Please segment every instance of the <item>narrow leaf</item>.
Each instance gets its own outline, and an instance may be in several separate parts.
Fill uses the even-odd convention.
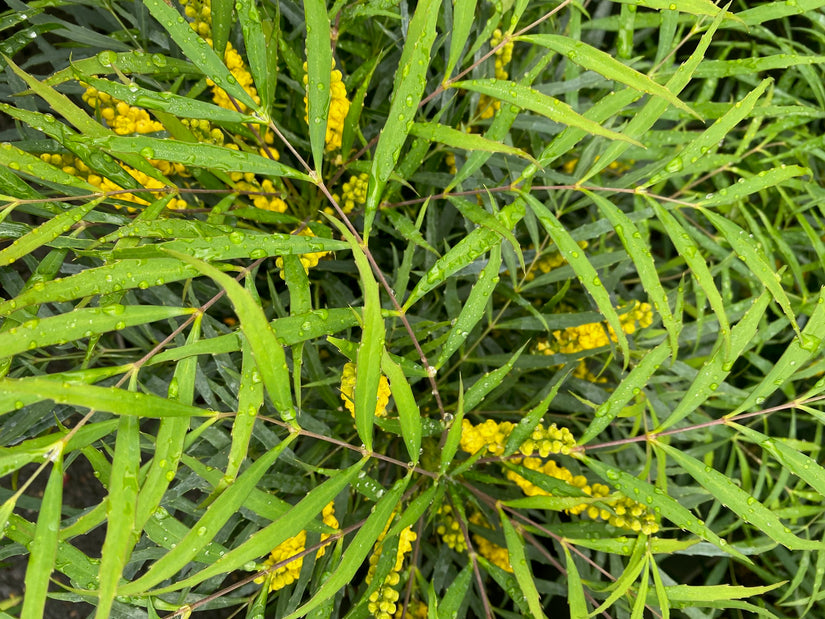
[[[726,475],[702,463],[683,451],[662,443],[656,442],[656,446],[661,449],[702,486],[717,500],[730,509],[746,522],[750,523],[767,536],[791,550],[822,550],[822,541],[802,539],[793,534],[774,512],[737,485]]]
[[[625,142],[642,147],[640,142],[624,135],[604,128],[597,123],[575,112],[570,106],[565,103],[522,84],[494,79],[478,79],[451,83],[451,88],[459,88],[481,93],[528,110],[546,117],[556,122],[581,129],[590,134]]]
[[[691,114],[701,120],[698,114],[674,95],[670,90],[654,81],[649,77],[627,66],[610,55],[587,44],[564,36],[549,34],[518,36],[516,40],[533,43],[553,50],[586,69],[598,73],[609,80],[620,82],[641,92],[662,98],[670,104]]]

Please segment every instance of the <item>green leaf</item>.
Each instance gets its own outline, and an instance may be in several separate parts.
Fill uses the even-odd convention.
[[[479,226],[488,228],[494,231],[510,243],[519,260],[522,270],[524,267],[524,262],[520,244],[508,227],[493,214],[486,210],[477,203],[454,196],[449,196],[448,200],[465,218]]]
[[[182,454],[189,427],[189,419],[184,417],[162,419],[157,432],[156,445],[151,464],[144,478],[138,498],[135,522],[137,529],[141,529],[156,511],[175,476]],[[189,405],[193,404],[197,369],[197,357],[189,357],[176,364],[169,388],[169,399]],[[201,318],[196,316],[186,343],[193,344],[200,339]]]
[[[678,174],[685,165],[692,165],[700,158],[713,149],[732,131],[735,126],[750,114],[759,99],[773,80],[769,78],[764,80],[754,89],[740,101],[732,105],[730,109],[711,126],[680,150],[678,154],[665,164],[664,170],[653,175],[646,185],[651,186],[656,184],[674,174]]]
[[[473,133],[467,133],[451,127],[435,123],[417,122],[410,127],[410,134],[417,137],[444,144],[451,147],[471,151],[479,151],[512,155],[526,159],[536,164],[535,158],[522,150],[481,136]]]
[[[155,395],[127,391],[113,387],[100,387],[36,377],[27,377],[22,379],[8,378],[0,379],[0,395],[8,395],[13,398],[23,396],[34,396],[39,400],[49,399],[61,404],[67,404],[125,416],[162,418],[171,417],[215,416],[214,412],[174,402]]]
[[[523,352],[527,345],[525,342],[509,359],[503,366],[494,370],[484,374],[469,388],[464,396],[464,409],[472,411],[476,409],[490,392],[501,384],[505,377],[509,374],[516,362]]]
[[[450,32],[450,40],[449,53],[446,67],[444,71],[444,78],[450,78],[454,69],[458,64],[459,60],[468,40],[472,27],[476,21],[476,12],[477,0],[457,0],[453,2],[453,21],[452,28]]]
[[[269,60],[271,41],[264,31],[263,21],[257,7],[257,3],[252,0],[238,0],[236,10],[241,25],[250,72],[253,77],[257,92],[261,99],[261,108],[265,110],[270,109],[273,101],[277,76],[270,73]]]
[[[154,17],[169,33],[188,59],[218,86],[247,107],[258,110],[258,106],[238,82],[216,53],[209,45],[206,40],[200,37],[172,4],[168,4],[163,0],[143,0],[146,6]]]
[[[700,538],[713,544],[728,553],[749,564],[751,563],[750,559],[729,545],[706,526],[704,522],[696,517],[676,500],[658,488],[625,472],[609,466],[590,457],[579,457],[584,464],[605,481],[627,496],[639,496],[641,502],[653,509],[657,508],[662,517],[666,518],[679,528],[692,532]]]
[[[49,457],[53,463],[51,472],[40,505],[34,539],[29,549],[29,558],[25,575],[25,593],[20,619],[42,619],[50,582],[50,577],[54,569],[58,544],[58,533],[62,518],[63,470],[63,457],[62,444]],[[7,516],[0,521],[0,527],[5,528]]]
[[[522,84],[494,79],[478,79],[454,82],[450,88],[459,88],[481,93],[528,110],[546,117],[556,122],[581,129],[587,133],[625,142],[638,146],[643,146],[636,140],[616,132],[606,129],[597,123],[575,112],[570,106],[565,103]]]
[[[9,59],[4,58],[16,75],[26,82],[30,89],[45,100],[52,108],[80,131],[84,136],[84,141],[89,142],[88,138],[101,137],[112,134],[111,132],[92,118],[83,110],[76,105],[66,96],[44,83],[37,80],[22,70]],[[133,152],[127,152],[120,156],[123,162],[152,178],[165,182],[165,177],[142,157]]]
[[[751,307],[732,330],[730,338],[730,353],[726,354],[722,338],[711,356],[706,362],[669,416],[660,423],[655,432],[660,432],[676,424],[699,407],[722,385],[732,369],[733,362],[741,357],[745,350],[754,344],[754,338],[771,298],[765,290],[759,297],[754,299]]]
[[[646,552],[646,536],[643,535],[638,537],[634,546],[633,551],[629,559],[621,574],[611,585],[611,592],[601,605],[590,614],[591,617],[601,614],[620,598],[625,595],[642,572],[648,568],[649,562],[649,556]],[[645,595],[640,597],[644,603]]]
[[[725,343],[726,355],[730,350],[730,325],[724,303],[706,262],[694,241],[686,230],[672,214],[652,199],[648,199],[665,231],[670,238],[677,251],[691,270],[699,285],[705,293],[719,323],[719,331]]]
[[[247,540],[231,550],[217,560],[200,571],[184,579],[154,591],[157,595],[193,586],[217,575],[222,575],[243,567],[249,562],[267,554],[274,548],[306,528],[333,498],[354,480],[369,459],[365,458],[349,468],[335,473],[331,478],[313,488],[302,500],[273,522],[256,532]],[[124,585],[120,590],[129,591],[130,585]],[[382,526],[387,523],[385,519]]]
[[[564,56],[584,68],[598,73],[609,80],[620,82],[640,92],[659,97],[676,107],[685,111],[700,119],[699,115],[670,91],[647,76],[627,66],[610,55],[582,42],[564,36],[548,34],[517,36],[515,40],[533,43],[551,49]]]
[[[463,422],[465,410],[464,405],[464,395],[463,380],[459,377],[459,384],[456,413],[453,417],[445,421],[446,429],[446,434],[440,454],[439,476],[445,474],[449,467],[452,463],[458,449],[463,429]]]
[[[362,335],[358,348],[356,363],[356,380],[354,400],[356,427],[360,438],[368,450],[372,449],[373,426],[377,403],[377,397],[381,372],[381,362],[384,354],[385,326],[381,313],[380,292],[378,283],[373,275],[371,266],[360,244],[346,227],[335,219],[331,219],[351,248],[358,272],[364,299]]]
[[[802,479],[825,498],[825,469],[812,458],[787,445],[783,439],[775,439],[750,428],[729,421],[728,425],[734,428],[750,440],[761,447],[772,455],[788,470]]]
[[[686,472],[708,491],[712,497],[730,509],[746,522],[750,523],[767,536],[791,550],[822,550],[823,546],[821,541],[807,540],[796,537],[775,513],[733,482],[728,476],[702,463],[683,451],[662,443],[656,442],[656,446],[661,449],[669,456]]]
[[[6,266],[31,253],[36,249],[52,241],[59,236],[67,232],[90,212],[100,204],[101,198],[70,209],[53,217],[0,251],[0,265]],[[0,148],[0,154],[4,149]]]
[[[104,266],[85,270],[75,275],[46,282],[23,292],[13,299],[0,302],[0,315],[7,315],[18,309],[35,304],[72,301],[79,298],[96,295],[103,295],[128,289],[147,288],[151,285],[158,285],[190,278],[196,275],[197,271],[185,263],[171,258],[148,260],[120,260]]]
[[[613,391],[607,401],[597,407],[594,418],[576,442],[580,445],[584,445],[605,430],[639,390],[645,386],[670,353],[671,349],[668,342],[664,341],[652,350],[648,351],[645,355]]]
[[[248,457],[249,446],[258,412],[264,403],[264,390],[259,371],[247,339],[242,341],[242,366],[241,379],[238,395],[238,412],[232,425],[232,442],[229,453],[227,467],[221,485],[228,485],[233,483],[244,461]]]
[[[74,61],[66,68],[54,73],[44,80],[43,84],[52,86],[76,79],[78,75],[83,76],[84,80],[92,75],[109,74],[114,74],[118,71],[126,75],[135,73],[142,74],[200,76],[202,72],[188,61],[171,57],[157,53],[149,55],[142,51],[120,52],[104,51],[92,57]]]
[[[283,347],[278,343],[275,335],[260,306],[244,288],[233,278],[205,262],[178,252],[166,250],[173,256],[189,264],[203,274],[211,278],[225,290],[240,320],[242,333],[250,345],[265,386],[276,409],[284,421],[291,425],[295,425],[295,409],[290,386],[289,372]]]
[[[528,438],[542,419],[559,390],[569,376],[573,371],[573,367],[561,368],[552,379],[550,391],[538,405],[530,411],[517,423],[508,437],[502,456],[507,457],[513,455]]]
[[[303,616],[333,596],[351,581],[373,547],[393,513],[398,507],[399,502],[411,478],[412,470],[409,475],[397,481],[392,489],[386,493],[372,509],[369,517],[359,529],[354,538],[344,552],[338,567],[329,578],[315,592],[312,598],[284,619],[295,619]]]
[[[389,380],[390,388],[398,410],[402,434],[411,462],[418,464],[420,457],[422,431],[420,410],[413,392],[401,366],[394,362],[387,352],[383,351],[381,362],[381,369]]]
[[[666,291],[661,283],[648,241],[643,240],[641,234],[636,226],[628,216],[607,199],[596,193],[584,191],[596,204],[601,212],[610,222],[635,265],[641,282],[648,294],[654,309],[661,317],[670,339],[670,347],[675,360],[678,349],[678,340],[681,329],[671,311]]]
[[[0,454],[0,476],[6,476],[21,468],[26,464],[47,457],[52,453],[59,451],[66,454],[86,446],[111,433],[119,422],[115,419],[101,422],[86,424],[75,432],[65,445],[59,445],[65,438],[65,432],[54,433],[24,441],[11,447],[5,447]]]
[[[713,5],[716,16],[703,35],[688,59],[679,67],[671,78],[664,86],[677,97],[690,81],[694,73],[704,60],[717,29],[727,14],[725,11],[719,10]],[[667,102],[660,98],[651,98],[641,109],[634,114],[624,130],[625,134],[633,137],[640,138],[647,135],[649,130],[665,111],[668,106]],[[584,176],[579,182],[583,183],[593,176],[606,168],[627,150],[628,144],[620,142],[614,142],[602,153],[599,160],[593,164]]]
[[[373,155],[367,199],[365,207],[364,238],[368,238],[384,187],[397,163],[401,149],[411,128],[426,85],[428,68],[432,58],[431,49],[436,37],[436,27],[442,0],[423,0],[417,4],[406,33],[406,40],[396,72],[390,106]]]
[[[91,77],[84,80],[91,86],[119,100],[125,101],[131,105],[151,110],[159,110],[182,118],[199,119],[206,119],[216,123],[262,123],[256,117],[233,110],[228,110],[214,104],[182,96],[169,92],[158,92],[141,87],[133,83],[128,85]]]
[[[522,193],[535,214],[555,243],[560,253],[567,261],[584,287],[593,298],[599,310],[612,328],[626,364],[630,356],[628,342],[617,313],[611,302],[610,297],[596,271],[577,243],[566,229],[547,207],[530,194]]]
[[[706,16],[715,17],[721,13],[727,19],[736,19],[738,22],[738,17],[717,7],[711,0],[613,0],[613,1],[643,6],[647,8],[659,10],[670,10],[682,12],[700,16]]]
[[[330,22],[325,0],[303,0],[304,14],[307,27],[306,45],[308,82],[307,87],[309,136],[316,172],[320,177],[322,168],[331,93],[330,89],[332,60],[332,51],[330,45]]]
[[[349,245],[345,242],[332,239],[277,233],[265,234],[240,232],[236,230],[228,235],[187,238],[133,248],[115,249],[111,255],[121,258],[152,258],[152,264],[157,256],[166,256],[165,252],[179,252],[205,261],[214,260],[230,260],[242,258],[260,258],[349,249]]]
[[[501,244],[491,247],[489,260],[478,276],[478,280],[473,286],[457,317],[439,354],[435,367],[440,369],[463,344],[474,328],[479,324],[490,302],[492,293],[499,281],[499,271],[501,267]]]
[[[524,550],[524,542],[502,509],[498,508],[499,514],[502,525],[511,566],[522,593],[534,618],[539,619],[545,618],[534,578],[530,570]]]
[[[162,138],[107,136],[88,141],[91,145],[116,154],[122,159],[125,153],[138,153],[146,159],[158,159],[166,161],[182,163],[186,165],[225,172],[248,172],[266,176],[292,178],[312,182],[311,178],[305,174],[278,162],[254,153],[230,149],[222,146],[204,143],[190,143]]]
[[[650,573],[648,569],[645,569],[642,573],[642,577],[636,593],[636,599],[634,603],[631,615],[631,619],[643,619],[645,615],[645,611],[646,607],[648,594]]]
[[[792,306],[788,297],[778,278],[775,267],[769,264],[762,250],[752,238],[741,228],[727,218],[706,209],[702,209],[703,213],[727,240],[740,259],[745,263],[752,274],[759,279],[780,306],[796,332],[800,333]]]
[[[753,194],[778,185],[792,178],[809,175],[813,174],[809,168],[793,165],[783,165],[777,168],[761,172],[748,178],[744,178],[731,186],[723,188],[712,194],[708,194],[698,205],[704,211],[708,207],[731,204]]]
[[[472,231],[433,264],[425,276],[418,282],[403,306],[404,311],[408,311],[411,306],[454,274],[472,263],[501,241],[499,234],[490,229],[482,227]],[[524,215],[525,211],[524,202],[520,197],[495,215],[502,223],[512,229]]]
[[[767,21],[777,20],[794,15],[801,15],[808,12],[817,10],[825,4],[822,0],[796,0],[793,4],[774,2],[767,4],[754,6],[738,13],[737,17],[741,19],[745,25],[750,26],[761,24]]]
[[[207,508],[205,513],[189,529],[187,533],[173,549],[152,563],[148,570],[137,579],[119,588],[118,593],[122,595],[136,594],[145,591],[163,581],[172,577],[192,560],[216,536],[218,532],[238,510],[260,479],[297,437],[297,434],[291,434],[283,441],[260,457],[250,466]]]
[[[662,616],[662,619],[670,619],[670,604],[667,595],[667,590],[664,584],[662,576],[658,565],[653,561],[651,568],[653,574],[656,596]]]
[[[587,619],[589,614],[582,581],[577,567],[567,545],[563,543],[562,547],[564,551],[566,560],[567,591],[568,597],[568,605],[571,619]]]
[[[95,618],[108,619],[113,605],[118,583],[122,576],[123,570],[138,539],[139,532],[135,527],[136,506],[139,487],[138,476],[140,465],[140,419],[136,416],[122,416],[117,430],[114,456],[112,461],[106,517],[107,521],[106,535],[101,553],[99,590]]]
[[[193,313],[195,309],[170,307],[109,305],[104,307],[79,309],[60,315],[42,319],[33,319],[0,334],[0,356],[10,356],[29,350],[59,344],[129,327],[172,318]]]
[[[231,28],[233,24],[233,12],[234,4],[233,0],[211,0],[210,5],[210,14],[212,30],[211,37],[213,41],[212,47],[219,57],[224,57]]]
[[[438,619],[452,619],[457,616],[458,611],[467,595],[473,576],[472,566],[469,562],[458,574],[446,590],[438,603]]]
[[[666,587],[668,599],[672,602],[694,602],[703,603],[759,596],[783,586],[787,581],[782,581],[768,585],[748,587],[739,585],[718,585],[702,586],[676,585]]]

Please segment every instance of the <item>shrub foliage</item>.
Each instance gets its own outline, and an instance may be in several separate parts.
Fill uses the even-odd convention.
[[[25,593],[0,603],[0,617],[37,618],[50,603],[90,602],[94,617],[173,617],[206,611],[246,617],[607,617],[822,616],[825,471],[821,466],[825,252],[820,169],[823,157],[822,2],[813,0],[715,6],[710,0],[553,2],[455,0],[322,2],[198,0],[12,2],[0,19],[4,126],[0,157],[0,319],[1,559],[25,564]],[[92,467],[105,498],[64,505],[66,485],[81,465]],[[79,541],[97,531],[103,541],[96,550]]]

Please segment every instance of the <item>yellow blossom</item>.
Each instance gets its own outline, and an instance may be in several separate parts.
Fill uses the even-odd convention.
[[[589,323],[581,325],[553,331],[553,340],[540,340],[537,344],[537,351],[544,354],[575,353],[609,345],[610,341],[617,341],[614,330],[609,325],[602,323]],[[621,308],[619,317],[622,331],[627,334],[633,334],[639,328],[645,328],[651,325],[653,317],[651,307],[648,303],[633,301],[629,307]]]
[[[460,440],[460,448],[468,453],[473,454],[485,447],[490,455],[499,456],[503,454],[509,436],[515,426],[510,422],[496,422],[489,419],[478,425],[474,426],[466,417],[462,422],[462,434]],[[530,456],[536,453],[542,457],[546,457],[551,454],[569,454],[575,445],[575,439],[568,428],[559,427],[554,423],[549,426],[538,424],[524,442],[519,446],[519,453],[525,456]]]
[[[345,214],[352,212],[356,206],[361,206],[365,204],[367,196],[368,180],[368,176],[365,172],[358,175],[351,175],[349,179],[342,187],[342,196],[336,194],[332,196]],[[326,212],[332,214],[334,210],[330,207],[325,207]]]
[[[399,595],[395,587],[400,583],[400,572],[403,566],[404,558],[412,549],[412,542],[416,540],[417,536],[410,527],[406,527],[399,535],[398,545],[396,553],[396,560],[390,572],[378,588],[370,595],[367,607],[369,611],[375,619],[391,619],[396,612]],[[371,583],[374,576],[381,553],[384,538],[393,519],[391,517],[376,543],[374,551],[369,560],[370,565],[366,579],[367,584]]]
[[[350,412],[353,417],[355,413],[354,397],[354,393],[356,378],[356,365],[353,363],[348,363],[344,366],[341,385],[341,397],[344,402],[345,406]],[[375,417],[382,417],[386,416],[386,410],[391,393],[388,379],[383,375],[380,376],[375,413]]]
[[[436,528],[436,531],[445,543],[451,548],[458,552],[462,552],[467,550],[466,540],[460,526],[459,522],[453,514],[453,510],[451,506],[447,504],[443,504],[438,512],[438,518],[439,522]]]
[[[341,71],[335,69],[335,62],[333,59],[330,77],[330,99],[325,138],[325,149],[328,153],[341,148],[344,123],[350,107],[350,102],[347,97],[346,87],[343,83]],[[308,87],[307,64],[304,62],[304,70],[305,74],[303,80],[306,90]],[[304,100],[306,112],[308,114],[308,89]],[[308,115],[305,119],[308,123]]]
[[[321,252],[317,252],[302,254],[299,257],[305,272],[308,272],[310,268],[317,266],[319,260],[331,252],[323,251]],[[280,257],[276,259],[276,265],[280,270],[280,278],[285,279],[283,267],[283,259]],[[315,235],[309,227],[306,227],[296,234],[304,236],[314,237]],[[273,208],[267,210],[277,210]]]
[[[163,125],[151,118],[145,109],[129,105],[128,103],[113,98],[105,93],[100,92],[88,85],[81,98],[103,118],[112,130],[118,135],[143,134],[164,131]]]
[[[307,534],[305,530],[278,545],[270,554],[261,568],[266,569],[296,556],[305,550]],[[271,571],[270,591],[276,591],[292,583],[298,579],[303,563],[303,557],[299,557]],[[339,529],[339,523],[334,514],[334,506],[332,502],[325,506],[322,512],[322,521],[328,526],[335,529]],[[325,554],[325,547],[322,546],[315,556],[320,557]],[[262,576],[254,581],[259,584],[265,580]],[[324,533],[321,537],[322,541],[330,536]]]
[[[473,534],[472,538],[478,553],[505,571],[512,573],[513,571],[509,557],[509,553],[507,549],[492,542],[481,534]],[[493,528],[480,512],[475,512],[469,519],[471,523],[488,529]]]

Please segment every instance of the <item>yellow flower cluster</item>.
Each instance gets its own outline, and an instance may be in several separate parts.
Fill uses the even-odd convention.
[[[305,272],[308,273],[310,268],[317,266],[320,260],[331,252],[323,251],[305,254],[301,254],[299,257]],[[280,277],[285,280],[284,266],[283,259],[280,257],[276,259],[276,265],[280,270]],[[309,227],[306,227],[296,234],[296,235],[314,237],[315,235]],[[261,187],[268,187],[273,190],[272,184],[266,179]],[[276,200],[283,202],[283,201],[277,198],[269,198],[271,204]],[[266,210],[278,210],[273,207]],[[277,211],[282,212],[286,208],[284,203],[284,209]],[[256,207],[260,204],[256,202]],[[264,208],[262,205],[258,208]],[[261,196],[264,198],[267,196]]]
[[[566,510],[568,514],[577,515],[584,513],[593,519],[603,519],[613,526],[647,534],[656,533],[659,529],[654,513],[644,505],[624,496],[610,497],[610,490],[606,485],[597,483],[589,485],[586,478],[580,475],[575,475],[568,469],[551,460],[544,462],[537,458],[526,458],[520,463],[526,468],[563,481],[581,490],[589,496],[600,500],[601,503],[610,507],[612,511],[595,505],[589,502],[584,502]],[[514,471],[507,471],[505,476],[517,484],[527,496],[550,496],[548,492],[528,481]]]
[[[184,7],[184,12],[187,17],[192,20],[191,27],[202,37],[206,39],[211,38],[212,33],[211,22],[211,0],[180,0],[180,4]]]
[[[603,376],[598,376],[592,373],[588,367],[586,360],[582,359],[574,370],[572,376],[581,380],[585,380],[592,383],[607,383],[607,378]]]
[[[509,553],[507,549],[498,545],[479,534],[473,534],[473,541],[479,554],[505,571],[512,573],[513,571],[509,557]],[[485,528],[492,529],[492,527],[480,512],[476,512],[471,515],[469,519],[471,523]]]
[[[223,145],[224,141],[224,134],[222,130],[213,126],[211,122],[205,119],[181,119],[181,121],[192,133],[199,143],[200,142],[216,145]]]
[[[378,589],[371,594],[367,606],[369,611],[375,619],[391,619],[396,612],[399,593],[394,587],[400,582],[400,572],[402,568],[405,555],[412,550],[412,542],[416,540],[417,536],[409,526],[401,531],[399,538],[395,564],[388,575]],[[369,560],[370,565],[366,579],[367,584],[370,584],[374,576],[378,561],[381,554],[382,542],[392,520],[391,518],[384,531],[376,543],[375,550]]]
[[[549,355],[560,353],[573,353],[608,346],[610,341],[616,342],[615,333],[611,327],[603,323],[588,323],[574,327],[570,327],[552,332],[554,341],[543,340],[538,342],[537,347],[538,352]],[[651,325],[653,317],[651,307],[648,303],[641,303],[635,300],[630,306],[629,310],[622,308],[619,316],[623,333],[632,334],[639,328],[645,328]]]
[[[250,192],[250,199],[257,208],[282,213],[288,209],[286,203],[279,197],[279,193],[270,179],[259,181],[253,173],[232,172],[228,175],[235,184],[235,190]],[[218,145],[224,145],[224,133],[218,128],[213,126],[207,119],[182,119],[182,123],[188,127],[198,141]],[[273,148],[260,149],[262,156],[268,156],[276,160],[279,160],[279,152]],[[267,144],[272,144],[274,136],[271,132],[267,132],[264,137]],[[233,150],[240,150],[239,146],[234,143],[226,144],[226,148]]]
[[[445,163],[450,174],[454,176],[457,172],[457,168],[456,163],[455,154],[451,152],[448,152],[445,157]]]
[[[260,569],[267,569],[301,553],[305,550],[306,540],[306,530],[285,541],[271,551],[270,555]],[[271,572],[270,591],[277,591],[292,583],[298,579],[303,563],[303,557],[299,557],[277,568]],[[322,512],[322,521],[328,526],[335,529],[339,529],[339,523],[334,514],[334,507],[332,502],[325,506]],[[316,557],[322,557],[325,552],[325,547],[321,547],[318,551]],[[260,585],[264,580],[262,576],[254,581]],[[322,534],[321,539],[326,539],[330,535]]]
[[[507,65],[512,61],[512,53],[514,44],[511,40],[495,51],[495,78],[501,80],[508,80],[509,74],[506,69]],[[497,47],[503,39],[503,35],[500,29],[496,29],[491,37],[490,44],[493,48]]]
[[[365,204],[367,196],[368,180],[368,174],[362,173],[358,175],[352,175],[348,181],[342,185],[342,195],[335,194],[333,197],[345,214],[352,212],[356,206],[360,206]],[[326,207],[325,211],[331,214],[334,212],[330,207]]]
[[[554,460],[548,460],[544,463],[540,458],[530,457],[521,460],[521,465],[528,469],[536,471],[548,476],[564,481],[570,485],[578,488],[590,496],[594,495],[593,488],[587,484],[587,479],[580,475],[573,475],[571,471],[565,467],[558,465]],[[515,472],[509,470],[505,473],[507,478],[515,482],[527,496],[547,496],[549,493],[530,482]],[[570,513],[578,514],[587,509],[588,503],[566,510]],[[600,492],[602,484],[595,484]],[[596,494],[596,496],[606,496],[606,494]]]
[[[510,422],[497,422],[489,420],[475,426],[465,418],[462,422],[462,434],[460,440],[460,448],[469,454],[473,454],[486,446],[489,454],[496,456],[502,455],[508,438],[516,425]],[[537,424],[530,436],[519,446],[519,452],[524,456],[528,457],[536,453],[545,458],[552,454],[569,454],[577,442],[568,428],[559,427],[554,423],[546,427],[542,424]]]
[[[566,482],[594,498],[602,499],[602,503],[611,507],[613,511],[597,507],[587,501],[566,510],[574,515],[585,513],[593,519],[601,518],[614,526],[648,534],[658,532],[658,525],[652,512],[643,505],[624,496],[609,497],[610,489],[605,485],[596,483],[590,486],[584,476],[574,474],[568,469],[551,460],[542,460],[553,454],[569,455],[576,443],[572,433],[565,427],[559,428],[555,423],[547,427],[540,423],[518,449],[523,457],[512,460],[527,468]],[[486,447],[489,454],[499,456],[503,454],[507,440],[516,425],[510,422],[498,422],[491,420],[475,425],[465,418],[462,422],[461,449],[468,453],[473,454]],[[449,507],[445,505],[439,512],[443,521],[437,528],[437,532],[450,547],[460,551],[467,548],[459,526]],[[506,477],[516,483],[527,496],[549,496],[548,492],[513,471],[507,470]]]
[[[61,168],[65,172],[83,179],[104,192],[114,192],[121,191],[124,189],[107,178],[99,175],[92,170],[81,160],[70,154],[51,154],[45,153],[39,156],[44,161]],[[121,164],[124,169],[144,187],[149,189],[166,187],[163,183],[139,171]],[[177,174],[183,174],[185,170],[182,165],[163,161],[149,160],[151,164],[159,169],[166,175]],[[114,199],[130,202],[145,206],[151,203],[147,200],[132,193],[120,193],[113,195]],[[183,199],[175,197],[168,202],[167,209],[180,210],[187,208],[187,204]],[[151,195],[159,200],[164,194],[158,192]],[[130,212],[137,209],[128,206]]]
[[[506,68],[512,59],[513,42],[510,41],[495,51],[495,78],[499,80],[507,80],[510,76]],[[493,117],[500,108],[501,104],[499,100],[493,98],[485,94],[481,94],[476,112],[481,119],[488,119]],[[503,35],[500,29],[496,29],[493,34],[490,40],[490,45],[494,48],[502,42]]]
[[[330,84],[330,102],[325,137],[326,151],[331,152],[341,148],[344,123],[350,107],[345,86],[342,80],[342,72],[335,69],[335,63],[333,59]],[[304,98],[306,113],[308,115],[308,87],[307,64],[303,66],[305,74],[303,80],[307,93]],[[304,119],[308,122],[308,116]]]
[[[355,413],[354,396],[354,392],[356,380],[356,365],[353,363],[348,363],[344,366],[341,385],[341,396],[347,409],[348,409],[353,417]],[[386,416],[386,410],[391,393],[388,380],[385,375],[381,375],[379,383],[375,413],[375,417],[382,417]]]
[[[458,552],[465,552],[468,547],[459,523],[450,505],[445,504],[438,510],[439,522],[436,531],[447,545]],[[512,572],[507,549],[497,545],[481,535],[473,533],[472,538],[478,553],[508,572]],[[484,528],[493,529],[480,512],[476,511],[469,517],[469,522]]]
[[[211,0],[179,0],[184,7],[184,13],[191,20],[190,27],[212,47]],[[253,84],[253,79],[240,54],[229,41],[228,41],[224,54],[224,62],[232,75],[256,103],[260,103],[260,99]],[[207,83],[212,89],[214,103],[226,109],[233,110],[237,109],[227,93],[211,80],[207,79]],[[241,111],[245,112],[247,108],[240,102],[236,102]]]
[[[559,252],[555,251],[541,257],[532,264],[525,274],[524,281],[532,281],[536,276],[536,269],[540,270],[542,274],[546,274],[551,271],[567,264],[567,261]],[[581,249],[586,249],[588,245],[587,241],[579,241],[578,244]]]
[[[395,615],[395,619],[402,619],[402,613],[404,618],[411,619],[428,619],[428,605],[418,599],[410,602],[406,609],[406,613],[404,613],[403,605],[397,605],[397,610]]]
[[[453,510],[451,506],[445,503],[440,508],[438,512],[439,516],[439,522],[436,531],[445,543],[451,548],[459,552],[463,552],[467,550],[467,544],[459,523],[453,514]]]
[[[106,93],[100,92],[95,88],[88,86],[81,98],[104,119],[109,127],[118,135],[143,134],[164,131],[163,125],[151,118],[146,110],[142,108],[131,106],[126,102],[115,99]]]
[[[253,79],[251,74],[247,68],[239,52],[228,41],[224,55],[224,61],[231,74],[256,103],[260,104],[260,98],[253,84]],[[225,91],[211,80],[207,79],[207,83],[211,86],[213,95],[213,100],[215,104],[223,108],[231,110],[235,110],[236,106]],[[237,105],[241,112],[245,112],[248,108],[242,103],[237,101]],[[208,43],[212,44],[211,39],[206,39]]]
[[[617,173],[627,172],[636,161],[632,160],[626,163],[618,161],[611,162],[607,167],[608,170]],[[574,172],[579,160],[577,157],[566,162],[562,166],[562,171],[566,174],[571,174]],[[598,154],[594,159],[594,162],[599,160]]]

